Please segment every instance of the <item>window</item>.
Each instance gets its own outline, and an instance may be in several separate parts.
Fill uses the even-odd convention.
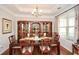
[[[58,30],[60,35],[62,39],[66,39],[71,40],[73,41],[75,37],[75,12],[73,8],[72,10],[70,10],[67,12],[59,16],[58,17]]]
[[[63,27],[59,28],[59,33],[62,38],[66,38],[66,28],[61,28]]]

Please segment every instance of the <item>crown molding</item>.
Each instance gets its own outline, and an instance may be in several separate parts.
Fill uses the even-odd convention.
[[[53,16],[57,16],[64,13],[64,12],[73,8],[78,4],[74,4],[70,6],[66,6],[68,7],[66,8],[62,11],[55,15]]]

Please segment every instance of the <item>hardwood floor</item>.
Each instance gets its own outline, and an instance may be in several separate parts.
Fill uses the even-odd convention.
[[[60,55],[71,55],[73,54],[66,49],[61,46],[60,49]],[[9,49],[7,50],[3,53],[1,54],[4,55],[9,55]],[[55,49],[52,49],[51,55],[56,55],[56,53]],[[34,55],[41,55],[36,52],[36,51],[36,49],[33,54]],[[20,55],[19,53],[18,55]]]
[[[72,55],[72,53],[63,47],[60,47],[60,54],[63,55]]]

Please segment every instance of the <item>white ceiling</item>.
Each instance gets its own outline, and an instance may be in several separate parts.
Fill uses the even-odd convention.
[[[21,15],[26,15],[24,16],[28,15],[32,15],[32,12],[34,8],[38,7],[40,11],[41,9],[42,11],[42,13],[40,14],[45,15],[54,16],[72,7],[76,5],[73,4],[4,4],[0,5],[1,6],[5,8],[5,10],[7,10],[16,15],[20,16]]]

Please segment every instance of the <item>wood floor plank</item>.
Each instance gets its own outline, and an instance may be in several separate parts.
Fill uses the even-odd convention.
[[[72,53],[63,47],[61,45],[60,50],[60,55],[72,55]],[[9,55],[9,49],[8,49],[3,53],[1,54],[3,55]],[[56,52],[54,48],[51,53],[51,55],[56,55]],[[38,54],[35,50],[33,55],[41,55],[39,54]],[[18,55],[20,55],[19,53]]]

